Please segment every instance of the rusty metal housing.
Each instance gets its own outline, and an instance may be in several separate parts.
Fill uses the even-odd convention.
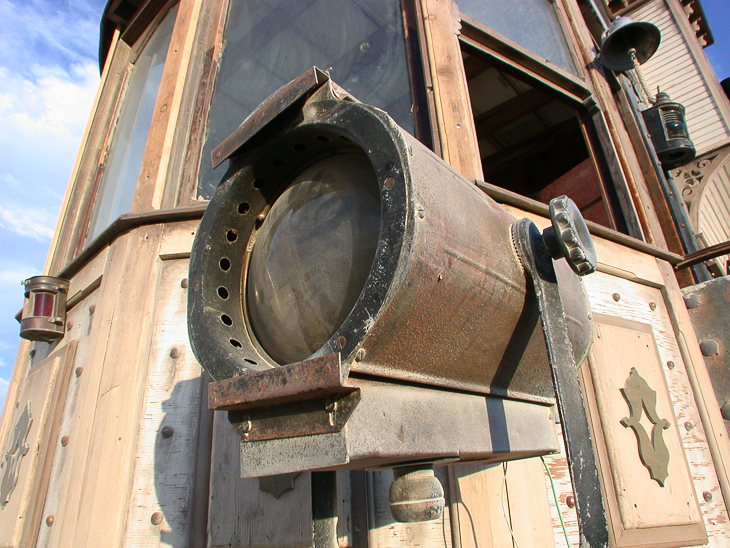
[[[383,466],[406,461],[473,459],[509,459],[556,450],[549,405],[555,401],[539,312],[509,238],[514,217],[399,127],[383,112],[351,98],[315,68],[272,96],[253,113],[235,133],[212,153],[216,164],[230,157],[230,166],[201,223],[191,254],[188,314],[190,338],[199,361],[219,383],[211,385],[211,408],[231,410],[230,417],[242,437],[242,471],[249,476],[340,466]],[[381,212],[380,238],[368,279],[352,311],[326,343],[308,359],[296,365],[275,363],[260,346],[249,324],[245,292],[248,263],[263,217],[292,178],[320,158],[351,151],[364,151],[372,164],[380,186]],[[565,265],[559,269],[578,360],[585,354],[590,336],[590,318],[581,284]],[[283,376],[302,385],[277,395],[270,384],[287,370],[298,374]],[[322,395],[321,358],[335,374]]]

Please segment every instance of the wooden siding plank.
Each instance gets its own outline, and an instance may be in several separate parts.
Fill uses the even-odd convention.
[[[138,425],[145,378],[155,289],[159,265],[157,250],[162,227],[156,225],[141,228],[129,235],[126,255],[116,268],[123,271],[118,283],[107,287],[116,303],[110,319],[111,327],[102,357],[94,364],[102,369],[98,386],[98,397],[92,398],[94,419],[87,456],[79,464],[85,463],[84,478],[78,514],[87,518],[77,526],[72,546],[117,546],[121,544],[126,513],[119,510],[126,506],[131,487]]]
[[[431,75],[437,118],[433,123],[437,124],[443,159],[464,176],[479,179],[483,178],[475,127],[471,110],[469,95],[458,39],[458,18],[455,4],[450,0],[421,0],[427,48],[426,56]]]
[[[187,328],[187,291],[180,282],[187,277],[188,261],[181,259],[163,262],[156,295],[152,335],[142,409],[138,429],[132,492],[127,511],[124,545],[139,548],[171,545],[179,548],[199,546],[205,542],[204,531],[194,529],[207,522],[207,496],[196,497],[196,475],[201,467],[199,461],[204,461],[203,470],[209,469],[209,453],[200,450],[200,431],[207,431],[200,421],[212,421],[212,411],[207,410],[207,388],[201,369],[188,345]],[[170,429],[167,436],[162,428]],[[207,485],[208,474],[204,474]]]
[[[81,401],[80,394],[87,393],[84,389],[88,384],[89,372],[84,376],[84,367],[88,359],[88,354],[91,344],[92,323],[95,315],[89,310],[96,310],[100,291],[95,290],[90,293],[69,312],[67,318],[67,329],[65,337],[67,344],[76,344],[74,370],[69,383],[59,429],[59,437],[67,437],[67,443],[57,448],[49,478],[49,485],[42,517],[54,516],[54,525],[63,523],[67,514],[66,509],[68,502],[62,489],[73,480],[68,476],[75,468],[72,455],[79,453],[74,449],[84,440],[79,438],[76,428],[77,418],[77,407]],[[42,548],[61,545],[52,540],[59,527],[48,527],[43,519],[39,523],[37,547]]]
[[[211,478],[208,527],[208,548],[312,548],[311,489],[309,472],[302,473],[293,481],[294,489],[284,493],[277,499],[269,493],[260,490],[258,478],[244,479],[240,478],[240,437],[235,433],[224,412],[215,412],[213,431],[213,446],[211,460]]]
[[[48,538],[48,546],[75,546],[74,539],[77,527],[84,528],[87,524],[78,520],[85,484],[89,448],[93,434],[99,385],[104,368],[104,358],[107,352],[108,339],[119,295],[119,289],[123,276],[130,235],[125,235],[117,240],[110,248],[106,260],[102,285],[93,295],[96,301],[87,306],[95,305],[93,309],[85,308],[89,313],[89,322],[85,325],[90,342],[85,361],[77,360],[77,366],[83,368],[75,407],[69,430],[64,430],[74,440],[67,448],[65,457],[68,466],[62,471],[58,486],[59,498],[65,502],[57,508],[54,524]]]

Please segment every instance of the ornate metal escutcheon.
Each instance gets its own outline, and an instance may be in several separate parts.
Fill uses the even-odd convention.
[[[651,478],[655,480],[663,487],[668,474],[669,452],[663,437],[663,431],[669,428],[670,424],[668,420],[660,418],[656,409],[656,398],[657,394],[639,374],[636,368],[632,368],[625,387],[621,389],[622,394],[628,405],[631,413],[630,417],[626,417],[621,420],[622,426],[632,428],[637,438],[639,457],[650,473]],[[653,425],[651,439],[641,423],[642,412],[646,412],[647,417]]]
[[[28,401],[23,412],[16,423],[10,447],[6,452],[1,466],[5,468],[0,485],[0,508],[4,508],[9,501],[10,496],[16,485],[19,475],[20,466],[22,459],[29,451],[29,447],[26,442],[32,423],[30,403]]]

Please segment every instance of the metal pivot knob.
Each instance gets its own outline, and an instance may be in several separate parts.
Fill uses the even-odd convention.
[[[580,276],[586,275],[595,271],[597,263],[595,249],[587,226],[576,204],[569,197],[561,196],[550,200],[550,215],[552,226],[547,228],[543,233],[543,239],[549,254],[555,259],[564,257],[574,272]]]
[[[394,478],[389,491],[389,498],[391,513],[398,522],[420,522],[438,519],[443,513],[445,504],[444,491],[440,481],[435,477],[433,465],[418,465],[395,468],[393,472]]]

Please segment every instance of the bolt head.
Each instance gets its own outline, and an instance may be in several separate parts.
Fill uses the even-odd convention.
[[[163,438],[170,438],[174,433],[174,431],[173,427],[169,425],[165,425],[161,430],[161,434]]]
[[[721,412],[723,419],[728,420],[730,420],[730,402],[726,401],[721,407]]]
[[[700,348],[704,356],[711,356],[719,354],[719,344],[716,340],[708,338],[701,341],[700,344]]]
[[[694,309],[700,306],[700,300],[699,295],[695,294],[688,294],[684,296],[685,305],[689,309]]]

